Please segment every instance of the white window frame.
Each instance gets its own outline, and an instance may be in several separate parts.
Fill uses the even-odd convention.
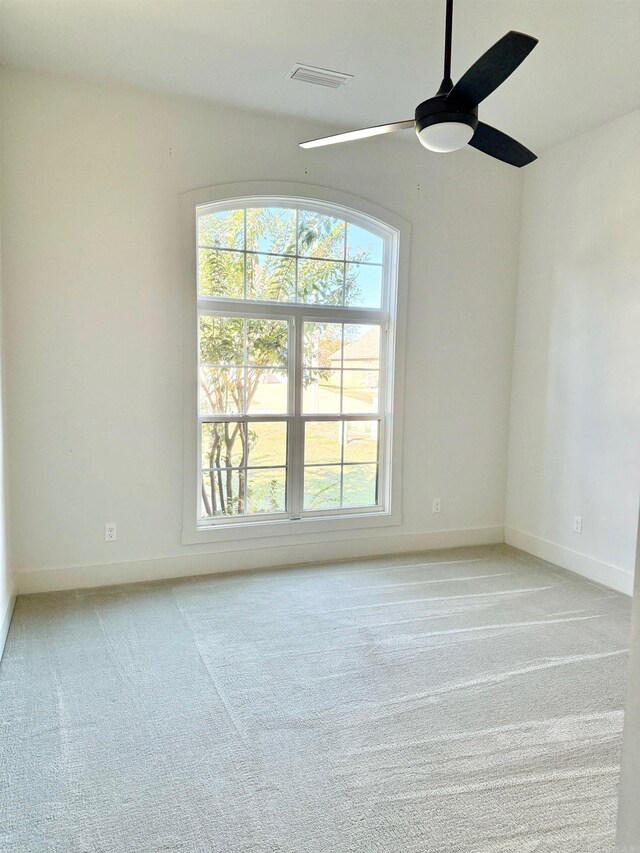
[[[183,511],[182,544],[190,544],[258,539],[263,537],[302,534],[305,542],[309,533],[322,533],[401,524],[402,410],[407,285],[406,280],[410,227],[405,221],[369,202],[340,192],[301,184],[262,182],[221,186],[188,193],[182,196],[182,266],[184,321],[184,408]],[[382,327],[380,375],[383,379],[384,397],[378,415],[347,415],[354,420],[380,419],[379,507],[331,509],[293,517],[286,513],[266,516],[224,516],[200,520],[200,446],[202,417],[198,417],[198,348],[197,317],[202,314],[270,317],[289,320],[291,341],[292,325],[314,320],[379,323],[383,313],[387,319],[386,329]],[[277,303],[198,296],[196,217],[207,206],[235,208],[285,206],[309,208],[345,219],[385,238],[383,305],[380,310],[295,303]],[[297,381],[289,382],[289,415],[265,415],[257,419],[268,421],[288,421],[290,429],[304,431],[304,420],[341,420],[339,415],[306,415],[295,417],[293,404],[302,364],[303,334],[297,334],[298,352],[290,352]],[[298,433],[294,442],[290,438],[287,464],[292,472],[294,446],[302,453],[303,435]],[[242,415],[230,414],[226,416],[213,416],[204,420],[245,420]]]

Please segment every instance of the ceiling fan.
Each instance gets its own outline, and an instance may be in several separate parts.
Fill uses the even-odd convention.
[[[500,39],[471,66],[454,86],[451,77],[451,56],[453,0],[446,0],[444,74],[442,82],[436,95],[419,104],[415,111],[415,119],[371,127],[316,139],[301,143],[299,147],[310,148],[355,140],[414,127],[422,146],[437,152],[453,152],[467,144],[495,158],[513,166],[522,167],[536,159],[536,155],[514,139],[478,119],[478,105],[511,75],[538,43],[537,39],[517,31],[510,31]]]

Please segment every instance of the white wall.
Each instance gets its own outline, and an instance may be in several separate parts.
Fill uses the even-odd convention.
[[[634,568],[640,472],[640,135],[640,110],[552,149],[527,170],[523,204],[520,275],[513,372],[506,541],[630,593]],[[583,534],[573,533],[574,515],[583,517]]]
[[[521,174],[470,149],[445,158],[430,154],[410,140],[384,139],[315,151],[300,151],[295,142],[325,128],[299,121],[50,76],[7,71],[4,86],[4,224],[9,437],[11,452],[12,558],[25,589],[192,572],[447,544],[501,540],[505,506],[507,430],[521,197]],[[203,186],[253,180],[290,180],[336,188],[369,199],[409,220],[413,225],[408,323],[402,527],[326,538],[325,542],[266,551],[253,542],[249,551],[180,545],[182,460],[181,326],[177,244],[178,194]],[[104,543],[104,521],[118,522],[118,542]],[[442,496],[443,514],[431,515],[431,498]],[[54,571],[76,566],[75,573]]]
[[[3,404],[4,388],[4,337],[2,333],[2,313],[3,291],[1,227],[2,223],[0,211],[0,659],[2,655],[15,601],[15,594],[13,580],[10,570],[7,549],[6,520],[4,446],[4,408]],[[0,170],[0,198],[2,193],[1,174]],[[0,118],[2,114],[0,109]]]

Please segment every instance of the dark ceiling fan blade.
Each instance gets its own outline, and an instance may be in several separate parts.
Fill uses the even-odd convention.
[[[454,102],[458,106],[465,108],[475,107],[507,79],[529,54],[539,41],[535,38],[515,31],[510,31],[497,42],[474,63],[454,86],[447,96],[447,101]]]
[[[414,119],[403,121],[356,130],[303,142],[298,145],[303,148],[311,148],[356,140],[389,133],[414,127],[415,123]]]
[[[522,167],[537,159],[537,156],[521,144],[506,134],[482,122],[479,122],[476,131],[468,144],[480,151],[513,166]]]

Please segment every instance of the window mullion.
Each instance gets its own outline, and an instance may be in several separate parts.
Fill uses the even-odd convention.
[[[299,237],[299,211],[296,207],[295,214],[295,283],[295,302],[298,303],[298,253],[299,249],[298,245]]]
[[[291,303],[273,303],[250,300],[226,299],[219,297],[203,297],[198,300],[198,313],[205,316],[231,316],[255,318],[268,318],[283,319],[290,315],[298,306]],[[366,309],[337,306],[326,306],[313,303],[300,303],[300,307],[306,309],[306,320],[320,322],[337,322],[375,324],[383,325],[389,321],[388,311],[374,309]]]
[[[248,299],[247,298],[247,229],[247,211],[245,207],[243,214],[243,292],[244,300]]]
[[[243,320],[243,352],[242,356],[243,362],[242,368],[243,374],[243,382],[242,393],[243,397],[242,404],[242,410],[244,414],[248,414],[248,408],[247,387],[249,379],[248,364],[247,339],[247,320],[246,316]]]
[[[293,410],[291,444],[291,459],[289,475],[291,486],[291,504],[290,508],[291,518],[299,518],[303,509],[304,471],[303,457],[304,431],[304,425],[301,418],[302,410],[304,335],[302,315],[298,310],[293,318],[292,327],[293,344],[291,348],[291,353],[293,364]]]

